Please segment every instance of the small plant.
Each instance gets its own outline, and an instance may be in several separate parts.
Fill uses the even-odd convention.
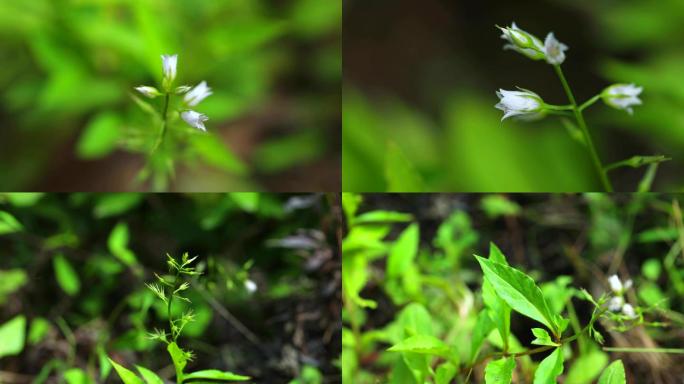
[[[565,105],[554,105],[545,103],[541,96],[527,89],[509,90],[500,89],[497,94],[500,100],[496,107],[504,112],[502,120],[511,117],[527,121],[537,120],[551,114],[566,116],[570,114],[575,119],[575,123],[563,118],[563,123],[570,132],[572,137],[576,139],[587,148],[593,164],[604,189],[609,192],[614,189],[607,173],[615,168],[626,167],[636,168],[646,165],[651,165],[647,175],[655,173],[655,167],[658,163],[670,160],[668,157],[660,155],[654,156],[636,156],[604,166],[594,144],[587,124],[583,115],[584,110],[600,100],[609,106],[632,114],[634,106],[641,105],[643,101],[639,97],[643,89],[633,84],[615,84],[608,87],[582,104],[578,104],[560,65],[566,60],[565,52],[569,47],[558,41],[552,32],[548,33],[543,43],[539,38],[519,28],[516,24],[512,23],[511,27],[498,27],[503,33],[501,37],[508,43],[503,48],[516,51],[529,58],[536,61],[544,60],[553,67],[571,104]]]
[[[177,318],[172,317],[172,307],[175,300],[191,303],[189,299],[181,294],[190,288],[189,282],[185,281],[183,277],[201,275],[194,267],[189,267],[198,257],[189,258],[188,253],[184,253],[179,261],[167,254],[167,263],[169,267],[170,277],[155,274],[157,282],[145,284],[167,307],[169,331],[156,329],[148,337],[159,341],[165,345],[175,368],[176,374],[176,383],[179,384],[188,382],[208,380],[213,381],[248,381],[250,377],[217,370],[203,370],[185,374],[185,369],[189,361],[193,360],[194,355],[190,350],[185,350],[178,346],[177,341],[186,325],[195,320],[192,310],[187,311]],[[144,384],[142,380],[133,372],[118,364],[110,358],[109,360],[125,384]],[[160,384],[164,381],[155,373],[141,366],[136,366],[146,384]]]
[[[151,100],[162,96],[163,102],[159,112],[152,106],[138,97],[133,98],[143,110],[151,115],[154,126],[158,121],[161,127],[158,135],[148,154],[148,164],[138,177],[143,181],[151,177],[154,188],[158,190],[163,190],[167,188],[169,180],[174,174],[174,154],[180,154],[183,148],[182,141],[186,140],[192,132],[182,130],[175,133],[171,140],[169,140],[169,129],[171,124],[176,121],[178,116],[191,127],[202,132],[207,132],[204,123],[208,120],[207,116],[192,109],[213,93],[211,89],[204,80],[194,87],[185,85],[176,87],[175,83],[177,72],[178,55],[161,55],[163,72],[163,77],[161,91],[151,86],[139,86],[134,89]]]

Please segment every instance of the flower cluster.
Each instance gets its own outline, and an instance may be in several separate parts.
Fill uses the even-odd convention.
[[[625,302],[624,295],[625,291],[632,287],[632,280],[628,280],[623,283],[617,275],[612,275],[607,279],[611,290],[615,295],[608,303],[608,310],[615,312],[620,312],[627,317],[632,318],[636,318],[635,308],[630,304]]]
[[[168,103],[168,99],[170,95],[184,95],[183,100],[183,105],[179,111],[182,119],[191,126],[202,131],[207,131],[204,122],[208,120],[207,116],[189,108],[199,105],[198,104],[213,93],[205,81],[203,81],[193,88],[186,85],[173,88],[177,73],[177,63],[178,55],[161,55],[163,74],[162,84],[163,92],[152,86],[139,86],[135,88],[140,93],[149,98],[155,98],[159,96],[166,96],[165,104]]]
[[[557,40],[553,32],[549,32],[543,42],[535,36],[520,28],[513,22],[510,27],[498,27],[502,32],[501,38],[507,42],[503,48],[513,50],[533,60],[544,60],[549,64],[558,68],[565,60],[568,46]],[[498,90],[497,95],[500,100],[495,107],[504,111],[503,119],[514,117],[524,120],[535,120],[549,113],[573,109],[558,107],[544,103],[541,97],[535,93],[527,90],[517,91]],[[616,84],[605,88],[599,96],[609,106],[626,111],[630,114],[634,113],[632,107],[642,103],[639,96],[643,89],[632,84]],[[576,104],[572,108],[580,108]]]

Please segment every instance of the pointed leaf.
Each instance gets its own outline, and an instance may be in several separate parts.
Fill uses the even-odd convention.
[[[246,381],[251,379],[250,377],[236,374],[231,372],[227,372],[216,370],[203,370],[188,374],[184,376],[184,382],[192,380],[211,380],[234,381]]]
[[[64,372],[64,378],[67,384],[88,384],[95,383],[88,376],[85,371],[79,368],[72,368]]]
[[[110,358],[107,358],[112,365],[123,382],[125,384],[146,384],[142,380],[131,371],[122,366],[118,364]]]
[[[419,242],[419,227],[416,223],[412,224],[403,231],[394,243],[387,260],[387,274],[389,278],[401,276],[410,266],[417,255]]]
[[[8,213],[4,211],[0,211],[0,235],[8,234],[17,232],[23,230],[23,227],[15,217]]]
[[[553,341],[548,333],[545,329],[539,328],[533,328],[532,331],[533,335],[537,338],[530,343],[533,344],[538,345],[559,346],[559,344]]]
[[[563,371],[563,354],[561,348],[556,348],[553,352],[542,361],[535,372],[534,379],[534,384],[552,384],[556,383],[556,379]]]
[[[483,342],[494,328],[495,326],[490,317],[489,310],[482,310],[479,314],[472,333],[471,346],[470,361],[474,363]]]
[[[423,192],[425,189],[425,184],[418,171],[398,146],[391,142],[387,147],[385,167],[385,175],[387,183],[387,192]]]
[[[187,364],[188,358],[187,354],[174,342],[168,345],[167,349],[172,359],[176,371],[177,379],[182,380],[184,370]]]
[[[435,375],[435,384],[448,384],[452,381],[456,374],[456,366],[449,362],[445,362],[438,366]]]
[[[495,360],[493,360],[488,363],[485,369],[485,384],[510,384],[512,380],[512,375],[516,365],[514,357],[508,357]]]
[[[624,368],[623,364],[621,360],[616,360],[607,367],[603,372],[599,378],[598,384],[625,384],[626,380]]]
[[[558,334],[558,326],[554,321],[554,317],[544,299],[541,291],[532,278],[517,269],[477,256],[475,256],[479,263],[487,280],[491,283],[497,294],[500,297],[514,310],[524,315],[540,322]]]
[[[155,373],[148,369],[144,367],[136,365],[136,367],[147,384],[164,384],[163,380]]]

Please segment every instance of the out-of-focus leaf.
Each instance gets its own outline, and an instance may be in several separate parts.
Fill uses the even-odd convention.
[[[19,289],[27,283],[28,277],[25,271],[21,269],[13,269],[9,270],[0,270],[0,305],[4,303],[7,297]]]
[[[235,192],[229,194],[232,200],[243,210],[247,212],[255,213],[259,207],[260,195],[259,193],[249,192]]]
[[[515,363],[515,359],[511,357],[505,357],[497,360],[493,360],[488,363],[485,369],[485,380],[486,384],[510,384],[512,380],[512,375],[516,365]]]
[[[203,371],[198,371],[184,375],[185,380],[211,380],[234,381],[246,381],[251,379],[250,377],[236,374],[235,373],[216,370],[201,370]]]
[[[4,195],[12,205],[19,207],[29,207],[35,205],[44,195],[44,193],[28,192],[15,192],[13,193],[8,193],[4,194]]]
[[[521,210],[519,205],[502,195],[486,195],[481,201],[481,206],[489,218],[496,218],[502,216],[515,216],[519,214]]]
[[[598,384],[625,384],[626,380],[624,368],[623,364],[621,360],[616,360],[609,365],[603,372],[599,378]]]
[[[137,206],[143,200],[143,195],[139,193],[113,193],[111,194],[104,194],[98,197],[97,201],[94,208],[93,213],[96,218],[103,218],[120,215]]]
[[[301,164],[310,162],[321,156],[326,150],[323,138],[316,132],[312,130],[308,130],[269,141],[264,143],[255,151],[254,160],[256,168],[263,172],[277,172]]]
[[[207,164],[218,168],[225,171],[235,173],[241,175],[246,174],[247,168],[245,164],[217,137],[211,134],[198,134],[192,136],[190,142],[198,156]]]
[[[71,368],[64,372],[64,378],[67,384],[90,384],[95,382],[86,374],[86,372],[79,368]]]
[[[124,223],[120,221],[114,228],[110,234],[108,240],[108,246],[110,251],[115,257],[128,266],[132,266],[137,264],[137,259],[134,253],[128,248],[129,234],[128,226]]]
[[[120,125],[121,121],[117,114],[110,112],[104,112],[95,116],[86,126],[77,144],[76,150],[79,157],[85,159],[94,159],[104,157],[114,150],[121,135]]]
[[[112,365],[123,382],[125,384],[145,384],[136,374],[122,366],[118,364],[110,358],[107,358]]]
[[[562,348],[555,348],[553,352],[542,361],[535,372],[534,379],[534,384],[549,384],[556,383],[556,379],[563,371],[563,357]]]
[[[333,30],[341,23],[342,17],[342,1],[296,0],[292,9],[292,22],[291,27],[303,35],[314,37]]]
[[[28,341],[30,345],[34,345],[40,343],[47,335],[49,331],[51,326],[49,322],[44,318],[40,317],[36,317],[31,321],[29,330]]]
[[[59,254],[53,258],[53,263],[56,280],[64,292],[71,296],[77,294],[80,290],[81,285],[78,275],[69,261],[63,255]]]
[[[16,355],[22,352],[24,348],[26,327],[26,319],[23,315],[19,315],[8,321],[0,326],[0,346],[0,357]]]
[[[420,334],[418,335],[412,336],[394,345],[387,350],[391,352],[408,352],[438,356],[443,357],[447,357],[449,353],[449,346],[439,339],[433,336]]]
[[[23,226],[14,216],[9,213],[4,211],[0,211],[0,235],[14,233],[23,230]]]
[[[155,373],[148,369],[144,367],[137,365],[136,366],[136,367],[147,384],[164,384],[163,380]]]
[[[405,229],[397,239],[392,246],[389,256],[388,256],[386,269],[388,278],[397,278],[409,268],[412,263],[413,263],[418,252],[419,238],[419,225],[414,223]]]
[[[394,143],[390,143],[387,148],[387,154],[385,166],[385,174],[387,181],[387,192],[421,192],[425,190],[425,186],[421,176],[413,165],[403,153],[399,147]]]
[[[566,382],[580,384],[590,384],[596,379],[608,362],[608,354],[598,350],[594,350],[588,353],[580,355],[573,363],[569,370],[566,378]]]

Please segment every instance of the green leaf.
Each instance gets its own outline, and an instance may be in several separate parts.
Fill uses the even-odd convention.
[[[493,360],[488,363],[485,369],[485,384],[510,384],[512,380],[512,375],[516,365],[514,357],[508,357],[495,360]]]
[[[9,234],[21,231],[23,227],[15,217],[8,213],[4,211],[0,211],[0,235]]]
[[[377,210],[378,211],[373,211],[364,213],[356,217],[353,222],[352,225],[369,224],[391,223],[406,222],[410,221],[414,218],[409,214],[397,212]]]
[[[508,265],[508,263],[505,256],[497,245],[492,242],[490,242],[490,247],[489,252],[488,259],[502,264]]]
[[[22,269],[11,269],[9,270],[0,270],[0,306],[4,303],[7,297],[25,285],[28,279],[26,272]]]
[[[99,114],[91,120],[85,128],[78,141],[76,148],[77,155],[83,159],[95,159],[103,157],[111,153],[116,147],[121,134],[120,127],[121,121],[117,114],[110,112],[104,112]]]
[[[19,207],[30,207],[36,204],[45,194],[38,192],[15,192],[13,193],[8,193],[4,194],[12,205]]]
[[[532,328],[532,333],[536,338],[530,344],[538,345],[559,346],[559,344],[553,341],[548,333],[545,329],[539,328]]]
[[[28,339],[29,344],[34,345],[40,343],[44,339],[51,327],[50,323],[44,318],[40,317],[36,317],[31,321],[29,334]]]
[[[481,207],[489,218],[497,218],[501,216],[517,216],[521,210],[520,206],[503,195],[494,194],[496,195],[488,195],[481,199]]]
[[[143,378],[147,384],[164,384],[163,380],[155,373],[148,369],[144,367],[137,365],[136,364],[136,368],[140,373]]]
[[[183,376],[183,372],[186,366],[189,359],[187,353],[182,350],[175,342],[168,344],[167,349],[172,359],[176,371],[177,379],[178,380],[182,381]]]
[[[491,283],[498,296],[506,302],[512,309],[545,325],[559,335],[559,329],[539,287],[534,282],[532,278],[517,269],[477,256],[475,256],[479,263],[487,280]]]
[[[53,264],[56,280],[64,292],[71,296],[77,294],[80,290],[80,280],[76,272],[70,263],[63,255],[59,254],[53,258]]]
[[[418,225],[414,223],[405,229],[399,236],[392,246],[390,253],[387,260],[387,276],[390,278],[400,277],[412,264],[418,252],[419,238],[419,229]]]
[[[599,378],[598,384],[625,384],[626,380],[624,368],[623,364],[621,360],[616,360],[607,367],[603,372]]]
[[[452,381],[456,374],[457,367],[453,364],[449,362],[441,363],[437,368],[435,375],[435,384],[448,384]]]
[[[135,373],[118,364],[110,358],[107,358],[112,365],[123,382],[125,384],[145,384]]]
[[[387,147],[385,166],[385,175],[387,182],[387,192],[423,192],[425,189],[425,183],[415,167],[408,159],[401,150],[395,143],[389,143]]]
[[[642,265],[641,271],[644,276],[648,279],[653,281],[657,280],[660,276],[662,267],[661,268],[661,263],[659,259],[654,258],[650,258],[645,261]]]
[[[77,368],[72,368],[64,372],[64,378],[67,384],[90,384],[94,381],[90,379],[86,373],[86,372],[81,369]]]
[[[260,197],[260,193],[252,192],[234,192],[229,194],[230,198],[243,210],[247,212],[253,213],[257,212],[259,205]]]
[[[608,362],[608,354],[598,350],[594,350],[587,353],[583,354],[576,359],[568,371],[565,381],[568,383],[579,384],[589,384],[594,382]]]
[[[408,352],[446,357],[448,356],[450,350],[447,344],[434,336],[419,334],[408,338],[389,348],[388,351],[393,352]]]
[[[563,372],[563,354],[561,348],[556,348],[553,352],[542,361],[535,372],[534,379],[534,384],[552,384],[556,383],[556,378]]]
[[[235,373],[216,370],[203,370],[190,373],[184,376],[184,382],[192,380],[211,380],[234,381],[246,381],[251,379],[250,377],[242,375],[235,374]]]
[[[129,238],[129,230],[127,224],[122,222],[116,225],[110,234],[108,240],[108,247],[112,255],[128,266],[132,266],[138,264],[135,254],[128,248]]]
[[[26,319],[23,315],[19,315],[0,326],[0,346],[0,357],[16,355],[22,352],[24,348],[26,327]]]
[[[475,325],[472,332],[471,345],[470,360],[473,364],[476,359],[480,349],[484,341],[495,327],[490,316],[490,310],[486,309],[481,311],[478,315]]]
[[[109,194],[105,194],[101,195],[94,207],[93,212],[94,216],[99,219],[109,217],[120,215],[128,211],[138,205],[142,200],[144,195],[140,193],[113,193]]]
[[[247,167],[217,136],[210,134],[198,134],[192,136],[191,143],[199,157],[207,164],[215,167],[224,171],[231,172],[240,175],[247,174]]]

